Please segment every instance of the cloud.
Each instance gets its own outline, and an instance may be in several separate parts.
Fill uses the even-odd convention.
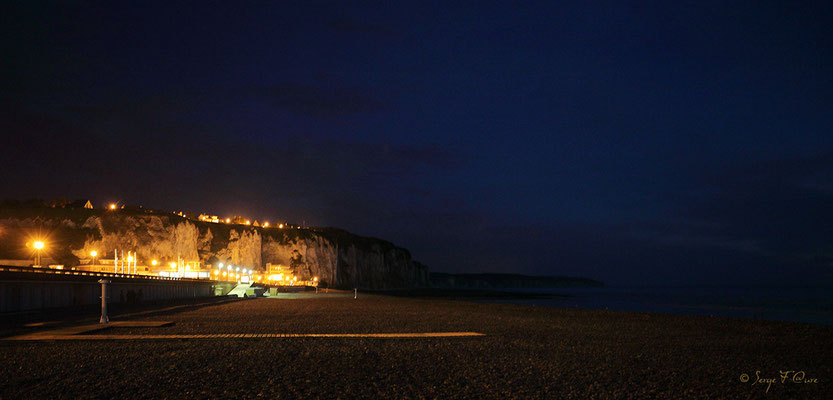
[[[342,139],[318,139],[277,135],[242,139],[223,126],[175,121],[166,117],[124,116],[125,111],[115,106],[87,111],[79,109],[74,122],[58,117],[6,109],[1,113],[3,131],[18,139],[0,150],[3,164],[4,196],[20,197],[65,195],[79,197],[108,193],[161,208],[202,207],[234,208],[241,212],[259,209],[265,212],[274,207],[279,215],[298,215],[312,222],[354,228],[348,222],[363,221],[358,228],[370,233],[374,230],[373,216],[384,210],[393,215],[414,197],[430,194],[433,187],[418,178],[445,173],[462,165],[468,157],[463,151],[440,143],[410,144]],[[207,207],[199,203],[212,202]]]
[[[833,152],[810,156],[775,159],[731,169],[719,176],[712,175],[709,190],[715,194],[705,199],[692,202],[684,207],[682,215],[714,224],[713,232],[733,238],[751,240],[761,243],[762,248],[774,255],[789,256],[805,256],[833,246],[833,229],[830,224],[833,219],[833,193],[830,184],[833,173]]]
[[[723,258],[734,261],[729,268],[751,274],[797,280],[786,271],[819,279],[815,282],[796,280],[801,283],[833,282],[833,275],[830,268],[833,264],[833,191],[830,183],[833,176],[833,151],[806,156],[772,159],[705,172],[689,189],[686,196],[678,196],[674,211],[644,224],[635,235],[659,245],[676,248],[681,258],[690,249],[707,253],[720,252]]]

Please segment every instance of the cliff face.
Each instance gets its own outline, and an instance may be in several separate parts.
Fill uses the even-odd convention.
[[[316,229],[267,229],[237,225],[216,224],[191,220],[168,214],[151,214],[138,212],[90,210],[33,209],[29,210],[0,210],[0,258],[25,258],[31,255],[25,248],[26,238],[34,235],[47,236],[51,252],[49,256],[66,265],[77,264],[79,259],[88,259],[91,250],[96,250],[101,258],[112,258],[114,249],[136,252],[140,260],[156,259],[165,262],[178,259],[199,260],[205,265],[220,262],[263,271],[267,263],[282,264],[301,277],[319,277],[323,284],[335,287],[377,289],[404,288],[427,285],[428,269],[412,260],[408,251],[383,240],[362,237],[332,228]],[[21,243],[12,244],[14,239]]]

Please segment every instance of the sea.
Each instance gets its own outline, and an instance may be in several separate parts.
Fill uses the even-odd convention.
[[[673,314],[746,318],[768,320],[800,322],[833,326],[833,287],[779,287],[765,286],[743,287],[624,287],[607,286],[603,287],[515,289],[510,292],[540,293],[554,296],[544,298],[483,300],[493,302],[586,309],[619,310]]]

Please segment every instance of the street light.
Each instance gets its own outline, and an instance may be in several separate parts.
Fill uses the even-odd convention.
[[[154,267],[155,266],[158,264],[158,261],[154,259],[154,260],[151,261],[151,263]]]
[[[95,265],[95,260],[97,256],[97,251],[94,250],[90,252],[91,259],[92,257],[91,265]]]
[[[33,246],[36,250],[37,257],[36,262],[36,266],[40,266],[41,261],[40,252],[45,246],[44,242],[40,241],[34,241]]]
[[[224,265],[221,261],[218,265],[219,268],[223,268]]]
[[[118,206],[114,203],[110,203],[109,208],[111,210],[115,210],[117,207]]]

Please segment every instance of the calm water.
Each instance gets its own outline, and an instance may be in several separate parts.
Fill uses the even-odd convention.
[[[517,291],[570,295],[564,298],[521,300],[499,300],[506,303],[593,309],[602,309],[712,316],[735,317],[802,322],[829,325],[833,325],[833,288],[807,287],[802,288],[794,287],[605,287],[601,288],[578,288],[522,289]]]

